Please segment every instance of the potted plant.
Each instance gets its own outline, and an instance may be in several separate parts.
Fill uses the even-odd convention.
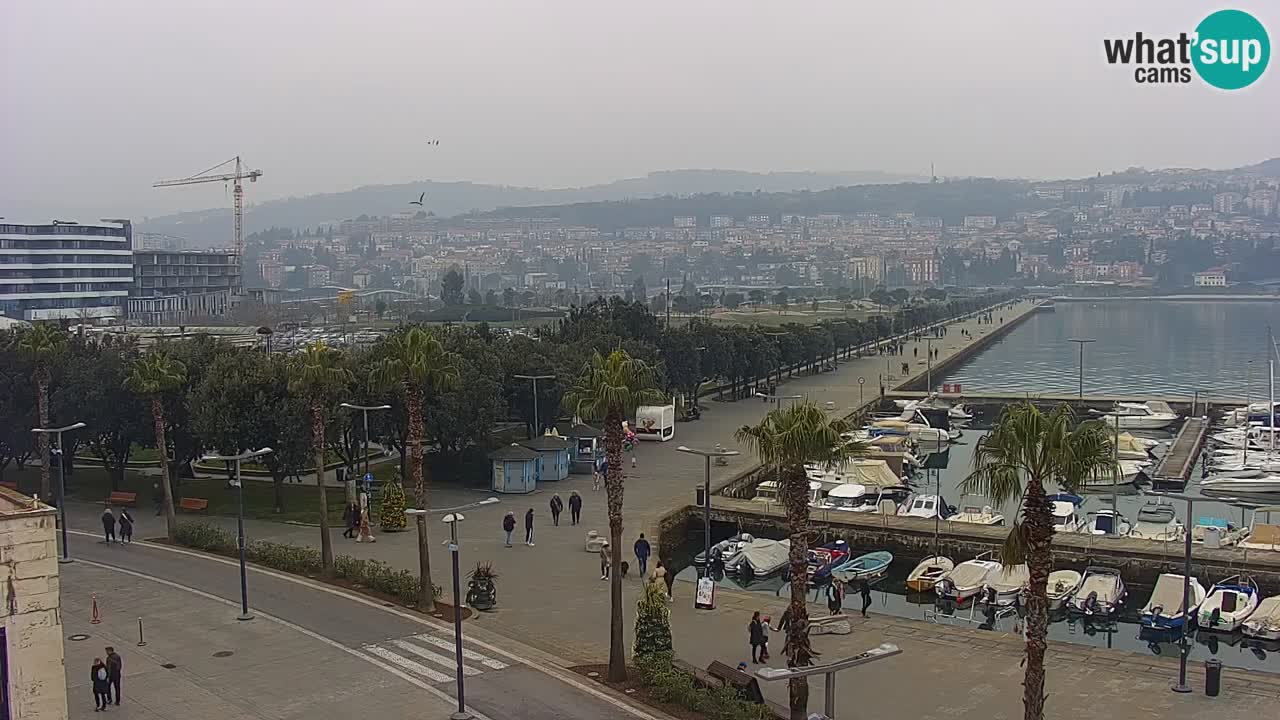
[[[491,562],[479,562],[470,574],[466,599],[466,603],[477,610],[484,611],[490,610],[496,603],[496,588],[494,581],[499,575],[493,570]]]

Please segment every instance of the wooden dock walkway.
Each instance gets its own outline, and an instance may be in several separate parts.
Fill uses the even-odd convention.
[[[1175,487],[1181,490],[1188,481],[1203,444],[1209,425],[1206,417],[1191,417],[1184,424],[1169,449],[1154,467],[1150,475],[1153,485],[1160,487]]]

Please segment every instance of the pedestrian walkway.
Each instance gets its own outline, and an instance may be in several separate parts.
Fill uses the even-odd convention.
[[[392,663],[404,670],[433,683],[450,683],[454,681],[457,666],[453,638],[433,633],[422,633],[404,637],[391,639],[380,643],[368,644],[361,647],[362,652]],[[487,670],[501,670],[507,668],[507,664],[471,650],[464,648],[464,677],[480,675]]]

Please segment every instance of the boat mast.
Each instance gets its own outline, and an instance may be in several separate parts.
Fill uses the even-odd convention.
[[[1118,484],[1122,477],[1123,472],[1119,465],[1118,458],[1119,418],[1119,414],[1117,411],[1114,416],[1113,453],[1114,472],[1118,474],[1118,477],[1113,477],[1112,488],[1113,488],[1112,497],[1114,514],[1113,521],[1113,531],[1116,536],[1120,536],[1120,529],[1119,524],[1120,516],[1118,502]]]

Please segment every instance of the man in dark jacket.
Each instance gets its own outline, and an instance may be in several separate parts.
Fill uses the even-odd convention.
[[[524,521],[526,533],[526,539],[525,544],[530,547],[534,546],[533,538],[534,518],[534,510],[530,507],[526,513]]]
[[[558,526],[560,514],[563,510],[563,502],[558,493],[553,495],[550,501],[550,509],[552,516],[554,526]]]
[[[505,533],[505,546],[509,548],[511,547],[511,535],[515,528],[516,524],[513,512],[508,512],[504,517],[502,526]]]
[[[107,654],[105,663],[107,668],[110,691],[108,695],[108,702],[111,702],[112,696],[114,696],[114,704],[119,707],[121,700],[122,658],[112,647],[108,646],[105,650]]]
[[[582,505],[582,498],[576,491],[572,491],[569,500],[569,506],[571,514],[571,524],[575,525],[579,524]]]
[[[104,532],[105,542],[108,544],[115,540],[115,534],[116,518],[108,504],[101,515],[101,520]]]
[[[637,558],[641,578],[644,579],[647,574],[647,562],[651,553],[651,548],[649,542],[645,539],[645,535],[641,533],[638,540],[634,543],[634,553]]]

